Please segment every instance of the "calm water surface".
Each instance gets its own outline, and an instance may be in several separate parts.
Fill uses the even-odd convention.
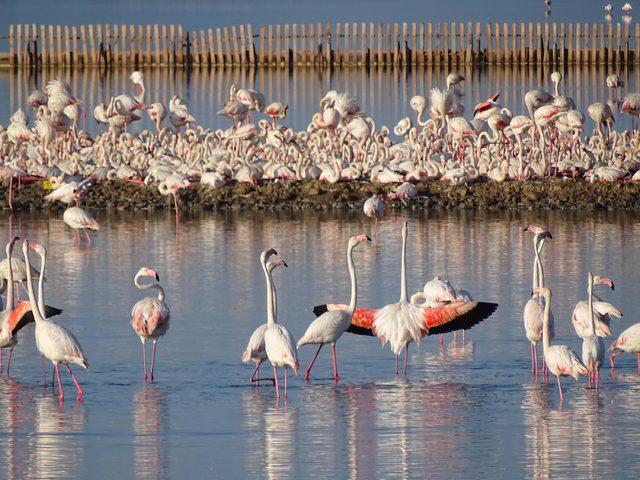
[[[532,240],[520,230],[529,221],[546,225],[555,234],[544,254],[547,279],[553,290],[557,340],[579,350],[581,345],[569,321],[574,302],[586,296],[584,282],[589,269],[612,276],[618,288],[602,295],[620,307],[626,316],[613,324],[614,335],[636,321],[640,217],[612,214],[483,214],[462,213],[410,216],[409,285],[412,292],[436,274],[445,274],[479,299],[501,303],[496,314],[467,333],[467,342],[440,350],[435,338],[425,338],[419,348],[411,348],[408,379],[394,379],[392,354],[375,339],[345,335],[337,345],[342,379],[336,387],[330,379],[330,354],[322,352],[310,385],[295,377],[290,383],[288,401],[276,405],[272,388],[247,385],[251,367],[239,361],[249,335],[265,318],[265,287],[257,256],[264,247],[275,247],[290,266],[274,274],[279,296],[279,319],[298,339],[314,317],[309,308],[318,303],[349,300],[349,284],[343,251],[348,237],[373,227],[360,217],[310,214],[212,215],[182,219],[178,230],[171,216],[97,216],[103,227],[90,247],[78,248],[59,217],[14,216],[13,227],[21,236],[42,241],[49,247],[47,302],[65,309],[58,320],[77,334],[90,361],[91,371],[76,371],[87,393],[82,403],[75,403],[72,383],[65,379],[68,398],[61,408],[51,389],[43,386],[32,326],[23,329],[14,356],[13,379],[0,379],[0,479],[59,478],[78,479],[109,478],[466,478],[488,476],[495,478],[618,478],[640,474],[640,382],[632,356],[622,356],[615,378],[604,372],[601,394],[586,389],[586,382],[565,381],[566,401],[561,408],[555,385],[532,381],[521,313],[531,288]],[[133,287],[132,276],[142,264],[158,269],[173,316],[170,331],[158,344],[157,382],[145,386],[142,381],[140,343],[129,324],[131,306],[144,295]],[[400,216],[389,215],[381,222],[372,244],[356,251],[360,304],[378,306],[398,300]],[[314,351],[312,346],[300,351],[301,364],[306,365]],[[0,242],[9,235],[6,220]]]

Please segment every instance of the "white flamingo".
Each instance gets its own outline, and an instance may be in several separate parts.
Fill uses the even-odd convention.
[[[401,290],[399,302],[385,306],[376,312],[373,324],[373,330],[383,343],[389,342],[395,357],[395,374],[398,375],[398,357],[402,350],[405,349],[405,356],[402,374],[406,375],[408,356],[408,347],[411,342],[419,343],[423,335],[422,327],[424,326],[424,321],[422,309],[408,301],[406,271],[406,248],[408,232],[408,225],[405,219],[402,229],[401,279]]]
[[[531,344],[532,373],[536,374],[538,370],[538,362],[537,343],[541,341],[543,332],[544,298],[538,295],[533,295],[531,299],[526,303],[524,311],[524,325],[526,336]],[[530,225],[523,230],[534,233],[533,243],[534,247],[533,283],[532,288],[540,287],[544,287],[544,275],[540,255],[545,239],[552,239],[551,233],[535,225]],[[553,339],[555,335],[554,328],[554,317],[550,312],[549,327],[550,338]],[[543,357],[543,375],[546,375],[546,371]]]
[[[308,327],[305,333],[297,344],[297,348],[307,344],[315,344],[319,345],[317,350],[313,358],[305,372],[304,378],[308,381],[310,377],[311,370],[322,347],[326,344],[330,344],[332,348],[333,374],[336,382],[340,379],[337,368],[336,347],[337,340],[349,329],[356,306],[357,296],[357,284],[356,273],[353,258],[353,251],[356,246],[365,241],[372,241],[366,234],[360,234],[349,239],[347,247],[347,260],[351,283],[351,297],[349,306],[345,309],[330,310],[317,317]]]
[[[86,210],[79,207],[71,207],[66,209],[63,215],[63,222],[75,230],[77,242],[80,243],[79,231],[83,230],[88,243],[92,243],[90,237],[87,231],[87,229],[95,230],[96,231],[100,229],[100,225],[98,223],[93,217],[91,213]]]
[[[582,353],[582,358],[583,364],[589,369],[589,381],[590,387],[594,382],[597,390],[599,388],[599,371],[604,362],[605,345],[603,339],[596,334],[596,330],[593,307],[593,293],[594,277],[590,271],[588,274],[588,302],[590,330],[589,334],[583,338]]]
[[[260,366],[267,358],[264,341],[264,337],[268,324],[264,323],[255,329],[250,338],[241,359],[245,363],[252,361],[257,364],[250,378],[250,382],[260,382],[259,372]],[[277,255],[276,249],[270,249],[265,251],[261,252],[260,258],[260,262],[264,272],[267,288],[269,288],[269,276],[272,270],[281,265],[287,267],[285,261],[273,262],[269,261],[270,256]],[[273,300],[271,293],[267,290],[267,311],[271,308],[271,303]],[[277,312],[277,304],[274,308]],[[275,381],[274,378],[269,380]]]
[[[563,401],[563,394],[560,377],[565,376],[570,376],[577,380],[583,375],[587,374],[588,370],[583,364],[575,352],[565,345],[551,345],[551,341],[549,327],[551,292],[547,287],[538,287],[534,289],[533,293],[542,295],[545,300],[545,305],[543,321],[543,343],[544,359],[550,372],[556,375],[558,388],[561,402]]]
[[[277,312],[275,308],[277,301],[277,296],[271,273],[269,271],[267,276],[268,286],[267,317],[267,328],[264,335],[265,349],[268,358],[273,367],[274,375],[274,384],[276,392],[276,398],[280,397],[277,368],[284,368],[284,396],[286,399],[287,393],[288,366],[292,368],[295,374],[298,372],[299,366],[294,338],[286,327],[277,323]]]
[[[41,275],[44,275],[46,260],[46,250],[42,245],[24,240],[23,245],[23,251],[25,263],[27,267],[27,284],[29,299],[36,323],[35,330],[36,345],[41,354],[52,362],[58,383],[60,401],[64,400],[64,393],[58,364],[64,364],[77,389],[77,398],[82,397],[84,393],[70,367],[71,363],[79,365],[87,370],[89,366],[79,343],[74,335],[64,327],[43,317],[36,302],[32,282],[28,252],[31,247],[41,258]]]

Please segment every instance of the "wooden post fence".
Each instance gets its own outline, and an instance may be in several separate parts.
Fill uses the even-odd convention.
[[[123,66],[133,68],[152,66],[188,67],[217,66],[260,66],[278,68],[294,66],[332,67],[349,66],[374,66],[441,65],[454,67],[460,65],[512,65],[545,64],[555,68],[577,64],[633,65],[640,61],[640,24],[536,23],[465,23],[413,23],[384,24],[362,23],[253,25],[247,24],[192,30],[175,24],[129,25],[121,24],[59,25],[11,24],[6,35],[0,35],[0,43],[4,49],[0,54],[0,66],[35,68],[55,66],[112,68]]]

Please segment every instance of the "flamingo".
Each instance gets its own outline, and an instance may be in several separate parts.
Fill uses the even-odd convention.
[[[408,301],[406,274],[406,247],[408,232],[408,222],[404,220],[402,231],[401,276],[401,290],[399,302],[385,306],[376,312],[372,328],[383,344],[388,341],[395,356],[395,374],[398,375],[398,357],[402,350],[405,349],[405,356],[402,375],[406,375],[408,359],[408,347],[411,342],[419,343],[423,335],[422,328],[422,310]]]
[[[246,348],[242,356],[242,360],[245,364],[251,360],[256,364],[256,366],[250,378],[250,382],[260,382],[259,372],[260,366],[267,358],[264,341],[264,334],[268,325],[264,323],[254,330],[249,340]],[[260,258],[260,262],[264,271],[267,288],[269,288],[269,276],[271,271],[279,265],[287,266],[285,262],[277,263],[268,261],[271,256],[277,254],[276,249],[270,249],[265,251],[261,252]],[[269,291],[267,291],[267,298],[268,310],[270,307],[270,303],[273,299]],[[273,308],[277,311],[277,305]]]
[[[274,102],[266,107],[265,112],[268,116],[272,118],[272,123],[275,128],[277,125],[276,118],[283,119],[287,116],[288,105],[284,104],[280,102]]]
[[[77,390],[77,398],[80,399],[84,393],[70,367],[71,363],[79,365],[86,369],[90,368],[80,345],[76,338],[70,331],[58,324],[43,317],[36,302],[32,282],[32,278],[28,254],[28,249],[33,249],[41,258],[41,275],[44,275],[46,260],[46,250],[42,245],[24,240],[23,245],[23,252],[25,263],[27,267],[27,283],[29,299],[36,324],[35,329],[36,345],[41,354],[51,361],[58,381],[59,397],[60,402],[64,400],[64,393],[58,364],[64,364]]]
[[[356,273],[353,258],[353,251],[356,246],[365,241],[372,241],[366,234],[360,234],[349,239],[347,247],[347,260],[351,283],[351,298],[348,308],[328,311],[317,317],[308,327],[305,333],[296,345],[298,349],[302,346],[308,344],[314,344],[319,346],[304,375],[305,380],[309,381],[311,370],[322,348],[326,344],[330,344],[332,348],[333,374],[336,382],[340,379],[337,368],[336,345],[337,340],[349,329],[356,306],[357,296],[357,286]]]
[[[375,217],[377,222],[379,217],[381,217],[384,209],[383,196],[378,194],[374,194],[369,198],[365,201],[363,208],[365,215],[369,217]]]
[[[602,138],[603,134],[602,126],[605,124],[608,126],[610,134],[610,122],[615,122],[614,116],[610,106],[608,104],[600,102],[596,102],[588,106],[587,111],[589,115],[594,121],[596,124],[598,133]]]
[[[187,106],[181,98],[174,95],[169,103],[169,119],[175,129],[176,133],[179,133],[181,127],[188,124],[196,121],[195,117],[190,113]]]
[[[538,370],[538,363],[537,344],[542,338],[543,331],[544,299],[538,295],[534,295],[527,303],[524,310],[524,325],[527,338],[531,343],[532,373],[536,374]],[[533,242],[534,246],[533,289],[544,286],[544,274],[541,260],[539,255],[544,243],[545,239],[552,239],[551,233],[538,226],[530,225],[523,230],[534,233],[534,237]],[[554,318],[552,313],[549,313],[549,334],[551,339],[555,337],[554,330]],[[543,357],[543,375],[546,375],[546,369]]]
[[[570,376],[577,380],[583,375],[587,374],[589,370],[583,364],[575,352],[565,345],[551,345],[549,320],[550,314],[551,291],[546,287],[535,287],[532,293],[542,295],[545,301],[545,307],[543,321],[543,345],[544,359],[548,368],[556,376],[561,404],[563,400],[563,394],[560,377],[565,376]]]
[[[292,368],[295,374],[298,372],[299,366],[296,347],[294,338],[286,327],[277,323],[277,312],[275,307],[277,303],[277,295],[271,273],[267,271],[268,292],[267,303],[267,328],[264,334],[265,349],[267,357],[272,365],[274,373],[274,383],[276,394],[276,399],[280,398],[277,368],[284,368],[284,396],[286,399],[287,393],[288,366]]]
[[[611,369],[615,369],[615,357],[624,352],[633,354],[637,354],[637,363],[638,373],[640,376],[640,323],[636,323],[623,331],[615,341],[609,346],[609,351],[613,351],[610,355],[610,363]]]
[[[638,126],[638,117],[640,114],[640,93],[629,92],[625,96],[622,102],[621,111],[627,113],[632,117],[632,121],[633,129],[636,130]]]
[[[588,277],[588,302],[590,326],[590,330],[589,334],[583,338],[582,353],[582,358],[583,364],[589,369],[589,386],[595,383],[596,389],[599,389],[599,371],[603,364],[604,360],[605,346],[602,338],[596,335],[596,330],[593,307],[593,294],[594,276],[590,271]]]
[[[485,101],[480,103],[475,106],[474,110],[473,119],[487,120],[494,114],[500,112],[502,105],[497,102],[497,101],[501,93],[497,93]]]
[[[159,276],[156,271],[146,267],[142,267],[137,273],[134,278],[134,284],[139,290],[154,289],[158,292],[157,297],[151,296],[146,297],[136,303],[131,310],[131,314],[132,318],[131,323],[134,331],[139,337],[142,343],[143,355],[144,381],[147,382],[146,347],[146,340],[150,338],[153,342],[151,365],[149,380],[154,381],[154,369],[157,344],[158,339],[166,334],[169,328],[170,315],[170,311],[164,300],[166,295],[163,288],[159,282]],[[155,279],[155,282],[147,284],[141,284],[140,281],[144,277],[149,277]]]
[[[609,303],[602,301],[593,294],[594,301],[592,303],[593,322],[595,326],[595,333],[598,337],[605,338],[611,335],[610,325],[611,317],[621,318],[622,314],[618,308]],[[582,338],[592,335],[591,317],[589,310],[589,300],[585,301],[579,301],[574,308],[572,316],[572,323],[577,335]],[[592,279],[592,285],[605,285],[614,290],[614,285],[612,280],[600,275],[595,275]]]
[[[65,223],[76,231],[76,237],[78,244],[80,241],[79,230],[83,230],[88,243],[92,243],[89,234],[87,233],[87,229],[95,230],[96,231],[100,229],[100,225],[98,223],[93,217],[91,213],[86,210],[76,206],[77,207],[71,207],[65,210],[63,214],[63,221]]]
[[[16,259],[12,259],[12,254],[15,243],[20,237],[13,237],[7,245],[6,248],[8,271],[7,288],[7,303],[4,310],[0,314],[0,372],[2,369],[2,348],[9,348],[9,356],[7,366],[7,376],[9,376],[13,349],[17,342],[17,334],[20,329],[34,320],[30,302],[20,302],[14,307],[14,294],[13,290],[14,280],[12,267]],[[43,308],[43,314],[48,317],[61,314],[62,310],[46,305]]]
[[[171,194],[173,196],[175,209],[176,213],[176,217],[180,216],[177,201],[177,192],[183,189],[189,188],[190,184],[189,180],[183,175],[177,172],[174,172],[166,177],[164,181],[160,182],[158,185],[159,192],[163,195],[167,195]]]
[[[159,102],[151,103],[148,113],[151,119],[155,124],[158,134],[162,128],[162,124],[167,115],[166,109],[164,105]]]

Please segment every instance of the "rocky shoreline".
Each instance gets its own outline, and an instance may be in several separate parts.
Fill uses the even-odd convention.
[[[482,181],[460,186],[438,181],[417,184],[417,197],[403,201],[396,200],[384,202],[387,209],[436,210],[465,209],[494,210],[581,209],[640,210],[640,186],[629,182],[617,183],[587,183],[582,180],[553,179],[537,181],[517,182],[502,182]],[[287,210],[362,210],[363,202],[374,193],[387,193],[393,191],[394,185],[373,184],[368,182],[329,184],[315,181],[260,184],[233,183],[219,189],[197,184],[179,194],[179,205],[182,211]],[[172,208],[173,202],[170,196],[162,196],[156,188],[124,181],[107,181],[93,187],[82,204],[90,209],[105,210],[152,211]],[[13,211],[62,210],[67,207],[57,202],[46,202],[43,197],[48,193],[39,182],[23,185],[20,191],[14,183]],[[8,185],[1,185],[0,200],[7,197]],[[6,201],[1,201],[3,210],[8,209]]]

